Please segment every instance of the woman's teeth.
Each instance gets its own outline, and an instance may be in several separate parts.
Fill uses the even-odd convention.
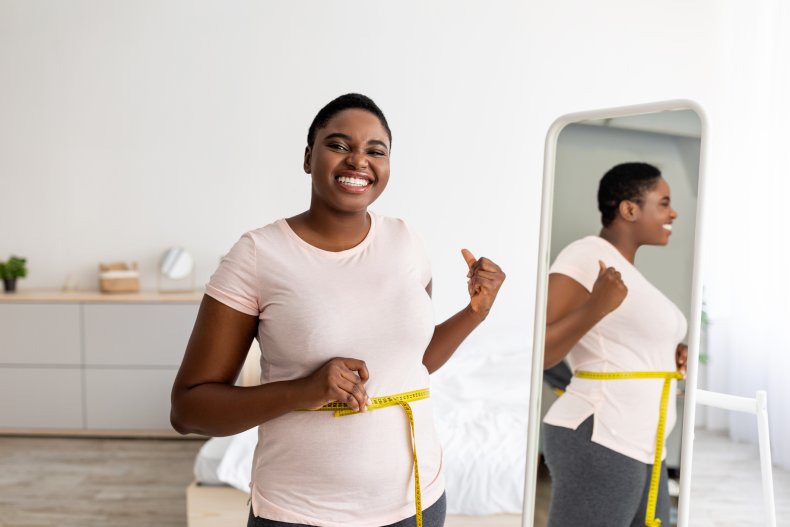
[[[672,225],[670,224],[664,224],[662,227],[667,230],[671,232],[672,230]]]
[[[338,181],[346,185],[362,187],[368,186],[369,182],[367,179],[361,178],[357,178],[341,176],[342,177],[337,178]]]

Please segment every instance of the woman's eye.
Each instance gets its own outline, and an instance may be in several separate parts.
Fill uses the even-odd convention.
[[[369,151],[368,154],[375,157],[382,157],[386,155],[386,153],[382,151],[378,150],[372,150],[374,151]]]
[[[348,150],[346,146],[340,143],[331,143],[327,146],[332,149],[340,151],[344,151]]]

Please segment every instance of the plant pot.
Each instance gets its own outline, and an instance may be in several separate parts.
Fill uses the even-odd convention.
[[[11,278],[13,279],[3,279],[5,291],[7,293],[12,293],[16,291],[16,278]]]

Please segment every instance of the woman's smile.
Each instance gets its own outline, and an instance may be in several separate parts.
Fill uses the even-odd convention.
[[[355,171],[351,170],[344,170],[335,176],[335,180],[339,188],[344,191],[355,194],[360,194],[365,192],[375,181],[373,177],[366,172]]]

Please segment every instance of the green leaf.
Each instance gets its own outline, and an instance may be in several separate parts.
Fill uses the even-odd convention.
[[[7,279],[24,278],[27,274],[26,263],[26,259],[24,258],[11,255],[7,262],[0,262],[0,278]]]

